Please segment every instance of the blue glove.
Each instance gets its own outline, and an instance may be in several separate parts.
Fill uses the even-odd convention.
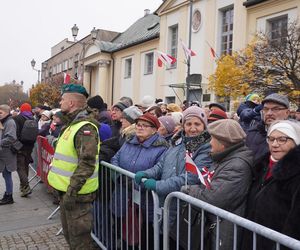
[[[152,179],[149,179],[145,181],[144,184],[144,185],[146,189],[156,191],[156,180]]]
[[[264,105],[261,104],[257,105],[254,109],[254,110],[256,113],[260,113],[261,109],[262,111],[263,106]]]
[[[142,171],[138,171],[135,175],[135,181],[138,185],[139,183],[140,185],[142,178],[147,178],[147,174],[146,173]]]

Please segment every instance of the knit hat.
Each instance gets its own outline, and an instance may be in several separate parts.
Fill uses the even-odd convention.
[[[170,116],[162,116],[158,118],[158,119],[165,128],[166,129],[168,134],[174,133],[173,132],[174,130],[176,125],[172,117]]]
[[[284,106],[287,108],[289,108],[289,101],[287,97],[276,93],[272,93],[274,94],[271,94],[264,98],[262,102],[263,106],[266,102],[274,102]]]
[[[27,111],[31,112],[32,110],[31,105],[28,103],[23,103],[20,107],[20,111],[22,112]]]
[[[208,122],[212,122],[215,121],[222,119],[228,119],[227,115],[223,110],[217,109],[212,111],[211,111],[208,117]]]
[[[128,106],[122,102],[117,102],[117,103],[113,105],[113,107],[117,107],[118,108],[122,111],[127,108],[128,108]]]
[[[183,115],[182,112],[172,112],[167,115],[170,115],[172,117],[176,125],[180,125],[182,122]]]
[[[95,96],[94,96],[90,98],[87,100],[87,104],[90,108],[94,108],[100,110],[102,110],[104,107],[104,102],[101,96],[97,95]]]
[[[253,101],[257,99],[260,99],[259,95],[255,93],[251,93],[246,96],[245,101]]]
[[[143,114],[143,115],[136,119],[136,123],[138,120],[142,120],[148,122],[152,125],[158,129],[160,127],[160,123],[157,117],[153,116],[152,114],[147,112],[148,113]]]
[[[141,103],[139,105],[143,108],[147,108],[152,106],[155,105],[155,100],[152,96],[148,95],[147,95],[143,97]]]
[[[230,119],[222,119],[217,121],[216,121],[208,125],[208,131],[210,135],[223,142],[230,144],[236,144],[242,141],[246,138],[246,134],[237,121]]]
[[[276,121],[272,123],[268,130],[267,136],[268,134],[268,136],[275,130],[276,130],[283,133],[287,136],[293,139],[293,140],[298,146],[300,143],[300,122],[287,120],[282,120],[280,121]]]
[[[218,103],[212,103],[210,104],[209,105],[209,109],[211,109],[213,107],[217,107],[225,112],[226,112],[226,109],[222,104]]]
[[[167,105],[167,110],[170,112],[182,112],[182,109],[179,107],[180,106],[174,103],[171,103]]]
[[[143,114],[142,111],[135,106],[131,106],[123,110],[123,118],[124,118],[129,122],[132,124],[136,122],[134,121],[141,116]]]
[[[183,125],[187,119],[191,117],[198,117],[203,123],[206,129],[207,125],[207,118],[204,109],[201,108],[197,106],[192,106],[188,108],[183,112]]]
[[[47,110],[46,110],[42,112],[41,115],[45,115],[47,118],[51,119],[52,112]]]

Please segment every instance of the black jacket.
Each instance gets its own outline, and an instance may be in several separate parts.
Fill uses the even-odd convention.
[[[261,185],[257,192],[252,198],[252,204],[249,204],[249,212],[248,219],[294,238],[300,241],[300,162],[300,145],[293,149],[281,160],[274,166],[273,173],[273,177],[262,185]],[[271,241],[257,235],[257,249],[275,249],[275,244]],[[252,237],[246,234],[244,241],[244,249],[252,249]],[[264,161],[259,164],[265,166],[266,164],[266,157]],[[281,249],[288,249],[281,246]]]

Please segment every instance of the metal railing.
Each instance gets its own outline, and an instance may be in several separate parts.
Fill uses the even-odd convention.
[[[270,229],[266,227],[224,210],[214,206],[195,198],[180,192],[173,192],[168,195],[165,200],[164,207],[164,212],[163,216],[164,220],[163,225],[163,242],[164,250],[169,250],[169,225],[170,205],[172,200],[175,199],[184,201],[188,203],[188,217],[187,221],[188,227],[188,250],[191,246],[191,205],[195,207],[199,208],[202,214],[201,221],[201,250],[205,249],[204,248],[204,223],[205,225],[204,217],[205,211],[216,216],[216,223],[215,227],[216,231],[216,242],[219,242],[220,228],[220,220],[225,220],[229,222],[233,223],[234,228],[233,235],[233,249],[238,249],[238,240],[237,227],[242,227],[240,228],[246,229],[252,232],[253,236],[253,249],[256,250],[256,238],[258,234],[273,241],[276,245],[276,249],[279,250],[281,244],[292,249],[300,250],[300,241]],[[179,216],[179,206],[177,206],[177,219]],[[220,249],[219,248],[219,244],[216,244],[216,250]],[[178,250],[179,244],[177,240],[176,244]],[[178,227],[178,222],[177,225],[177,231],[179,230]],[[179,236],[177,232],[177,238],[179,239]]]

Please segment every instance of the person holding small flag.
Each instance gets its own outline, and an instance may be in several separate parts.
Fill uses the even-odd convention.
[[[213,161],[214,175],[209,177],[208,172],[208,179],[203,181],[201,185],[191,185],[182,187],[181,191],[194,197],[202,200],[218,207],[241,216],[245,216],[246,203],[252,180],[252,174],[251,169],[253,166],[253,156],[251,151],[245,145],[245,141],[246,135],[239,123],[231,119],[221,119],[208,125],[208,131],[212,137],[210,142],[211,146],[211,154]],[[219,249],[233,249],[233,223],[221,219],[219,231]],[[206,225],[210,227],[210,231],[211,249],[216,249],[216,217],[208,214],[207,219],[208,223]],[[238,229],[238,235],[242,232]],[[240,234],[237,239],[241,239]],[[204,175],[205,178],[205,173],[201,173]]]
[[[197,174],[189,173],[186,174],[186,152],[187,152],[200,171],[205,165],[209,170],[212,162],[209,154],[210,150],[210,146],[209,142],[211,137],[206,129],[207,125],[207,118],[203,109],[196,106],[192,106],[183,111],[183,130],[176,134],[171,142],[171,146],[160,161],[151,168],[145,171],[137,172],[135,176],[135,182],[142,185],[147,189],[156,191],[160,199],[160,205],[163,206],[164,199],[170,192],[179,191],[181,187],[187,183],[190,184],[200,184]],[[173,224],[176,216],[176,205],[175,203],[171,205],[170,214],[170,223]],[[142,178],[148,179],[142,183]]]

